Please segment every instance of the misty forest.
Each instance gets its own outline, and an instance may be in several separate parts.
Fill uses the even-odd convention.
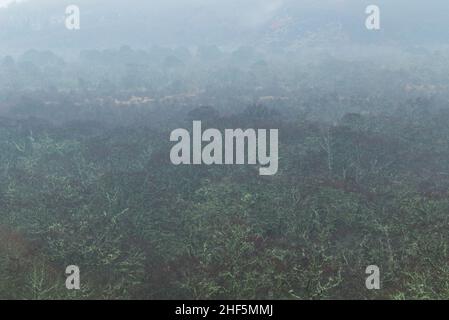
[[[248,25],[222,19],[210,26],[212,35],[199,28],[207,22],[191,20],[192,38],[182,26],[166,29],[171,36],[126,30],[117,19],[97,21],[98,35],[89,29],[90,15],[82,22],[80,31],[69,31],[54,22],[37,28],[21,23],[21,15],[36,11],[39,0],[31,0],[0,9],[0,17],[16,16],[0,33],[0,299],[449,299],[449,48],[423,25],[403,29],[415,31],[414,36],[406,35],[386,12],[384,30],[366,31],[364,6],[347,14],[343,25],[333,25],[330,12],[320,12],[320,20],[295,20],[295,12],[270,7],[260,12],[270,16]],[[177,128],[192,128],[192,121],[201,121],[204,128],[279,129],[279,169],[275,175],[261,177],[258,165],[172,165],[170,133]],[[78,265],[81,272],[81,290],[67,290],[65,269],[68,265]],[[367,290],[365,269],[372,264],[380,267],[381,290]],[[136,18],[139,29],[147,21]],[[123,31],[107,29],[108,23]]]

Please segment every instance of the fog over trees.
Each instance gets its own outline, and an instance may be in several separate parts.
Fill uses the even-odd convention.
[[[423,1],[297,0],[127,0],[26,0],[18,2],[0,1],[0,299],[448,299],[449,183],[449,2],[442,0]],[[194,150],[210,150],[211,136],[223,137],[214,152],[226,143],[226,130],[242,133],[225,152],[256,150],[256,137],[269,132],[277,139],[262,139],[276,144],[277,156],[271,155],[273,171],[263,175],[262,151],[255,158],[220,154],[220,162],[213,163],[212,153],[198,156]],[[193,154],[179,156],[176,164],[170,159],[177,136],[170,140],[172,132],[190,137],[184,148]],[[80,8],[80,29],[70,30],[66,25],[68,5]],[[380,270],[381,290],[366,287],[366,271],[374,266]],[[379,31],[367,28],[369,5],[377,5],[380,14]],[[80,289],[66,285],[66,269],[81,271]],[[252,134],[252,140],[242,138],[243,133]],[[195,165],[182,163],[184,156]],[[191,130],[200,122],[202,130]]]

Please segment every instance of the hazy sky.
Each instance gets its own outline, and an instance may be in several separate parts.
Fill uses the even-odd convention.
[[[6,7],[11,3],[15,1],[17,2],[26,1],[24,0],[0,0],[0,7]]]
[[[12,0],[0,0],[0,7],[4,7],[8,5]]]
[[[22,4],[8,7],[0,10],[0,49],[16,47],[32,47],[45,48],[72,47],[77,48],[108,47],[128,44],[133,46],[164,45],[193,45],[202,44],[235,45],[247,44],[258,45],[274,39],[283,44],[293,43],[306,37],[315,37],[331,43],[337,39],[347,39],[354,42],[395,44],[402,43],[417,45],[431,42],[445,44],[449,42],[449,0],[287,0],[29,0],[25,0]],[[69,33],[64,27],[63,21],[65,6],[70,4],[80,5],[81,13],[81,31]],[[365,8],[372,3],[379,5],[381,10],[381,32],[368,32],[365,27]],[[0,0],[0,5],[4,6],[13,0]]]

